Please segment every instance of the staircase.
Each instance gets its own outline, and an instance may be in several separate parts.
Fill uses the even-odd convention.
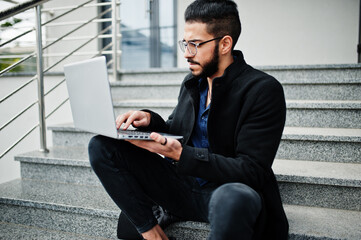
[[[312,240],[361,239],[361,65],[325,65],[319,66],[264,67],[260,69],[274,76],[283,84],[287,100],[287,121],[279,150],[273,168],[279,183],[280,190],[290,225],[290,240]],[[52,126],[53,146],[48,154],[36,151],[16,156],[15,160],[20,162],[22,178],[0,185],[0,239],[115,239],[117,220],[120,210],[114,205],[100,185],[89,165],[86,146],[92,134],[75,129],[70,123],[59,126]],[[180,84],[187,71],[183,70],[151,70],[147,71],[123,72],[121,82],[111,83],[116,114],[131,109],[151,108],[166,117],[175,105]],[[195,222],[184,222],[174,224],[167,229],[168,234],[179,239],[206,239],[209,228],[208,224]]]

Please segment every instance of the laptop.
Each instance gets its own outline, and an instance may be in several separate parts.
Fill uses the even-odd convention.
[[[64,71],[71,108],[74,124],[76,128],[97,134],[119,139],[153,140],[149,137],[150,132],[144,132],[136,130],[118,130],[116,127],[115,117],[106,63],[106,57],[102,56],[82,61],[64,65]],[[184,137],[163,133],[159,133],[170,138],[181,139]]]

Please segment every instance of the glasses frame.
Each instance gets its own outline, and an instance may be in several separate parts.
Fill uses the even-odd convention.
[[[197,43],[193,42],[192,41],[188,42],[184,40],[179,40],[178,43],[180,48],[182,52],[185,52],[186,50],[187,49],[189,53],[193,56],[197,55],[198,47],[209,42],[222,39],[224,36],[221,37],[217,37],[212,39]],[[195,53],[194,53],[191,51],[190,50],[188,46],[189,46],[189,44],[193,45],[195,48]]]

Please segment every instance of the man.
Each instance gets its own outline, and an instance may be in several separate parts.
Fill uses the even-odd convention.
[[[280,240],[288,238],[288,223],[283,209],[277,184],[271,168],[281,137],[285,121],[285,103],[282,85],[272,77],[247,65],[243,58],[242,52],[233,50],[241,31],[241,27],[236,4],[228,0],[197,0],[187,7],[185,14],[184,38],[179,43],[189,64],[190,74],[186,76],[181,86],[177,106],[166,122],[157,114],[148,110],[128,112],[117,117],[117,127],[127,129],[131,124],[137,128],[153,131],[151,138],[155,141],[121,141],[99,136],[94,137],[89,144],[89,154],[91,165],[108,193],[144,239],[168,239],[157,221],[152,210],[154,205],[158,205],[181,220],[210,222],[210,239],[275,239]],[[184,136],[183,142],[170,138],[166,138],[155,132],[165,132]]]

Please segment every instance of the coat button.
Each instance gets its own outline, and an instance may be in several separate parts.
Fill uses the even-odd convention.
[[[197,155],[198,157],[203,159],[205,156],[203,154],[199,154]]]

